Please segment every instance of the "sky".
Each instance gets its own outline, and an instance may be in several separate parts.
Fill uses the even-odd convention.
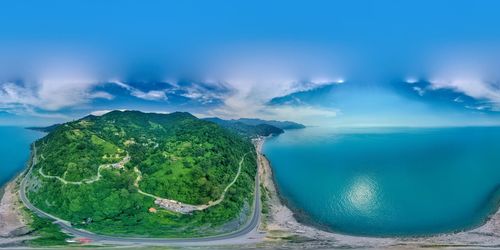
[[[290,120],[316,126],[449,126],[498,125],[500,121],[500,38],[500,1],[435,0],[321,1],[189,1],[91,1],[16,1],[0,1],[0,125],[46,125],[72,120],[90,114],[98,115],[110,110],[125,109],[159,112],[188,111],[199,117],[217,116],[223,118],[253,117],[267,119]]]

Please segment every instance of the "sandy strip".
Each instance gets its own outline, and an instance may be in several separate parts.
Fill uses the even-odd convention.
[[[257,148],[258,152],[258,161],[260,168],[259,172],[262,184],[268,190],[269,202],[268,201],[270,211],[267,217],[263,222],[263,227],[268,233],[267,241],[276,241],[281,242],[285,238],[301,237],[315,240],[311,241],[304,240],[302,243],[290,243],[293,244],[300,244],[300,247],[305,247],[318,248],[325,247],[374,248],[391,247],[395,248],[406,247],[440,246],[445,247],[489,247],[500,248],[500,209],[483,225],[475,229],[457,233],[446,234],[429,237],[384,238],[351,236],[328,232],[306,225],[300,223],[296,220],[292,211],[282,203],[278,195],[273,179],[272,170],[268,160],[261,152],[264,139],[258,142]]]
[[[8,183],[5,187],[4,193],[0,202],[0,245],[11,244],[15,244],[29,239],[33,239],[35,237],[27,235],[30,229],[29,228],[21,210],[23,206],[19,199],[18,192],[17,178]]]

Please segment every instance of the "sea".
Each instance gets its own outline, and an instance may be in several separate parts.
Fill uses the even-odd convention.
[[[500,127],[420,128],[333,128],[312,127],[290,131],[269,139],[265,142],[263,150],[271,163],[280,196],[285,203],[293,210],[300,221],[331,231],[352,235],[375,236],[422,236],[466,230],[483,224],[498,208],[500,200]]]
[[[2,187],[17,174],[21,172],[25,167],[30,155],[30,147],[31,143],[44,136],[45,133],[26,129],[21,127],[14,127],[0,126],[0,187]]]

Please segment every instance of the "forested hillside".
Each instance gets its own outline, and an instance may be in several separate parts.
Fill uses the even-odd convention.
[[[210,234],[218,230],[235,230],[228,227],[217,227],[248,213],[251,205],[256,171],[255,149],[249,140],[227,130],[214,123],[198,119],[188,113],[154,114],[135,111],[114,111],[101,116],[90,116],[61,125],[36,143],[38,162],[34,170],[35,177],[28,196],[37,207],[71,222],[80,227],[95,231],[113,234],[179,236],[194,234]],[[163,209],[154,204],[154,199],[137,192],[140,190],[151,195],[195,205],[202,204],[218,199],[225,188],[235,177],[241,159],[243,161],[241,174],[234,185],[229,189],[223,202],[208,209],[190,214],[180,214]]]

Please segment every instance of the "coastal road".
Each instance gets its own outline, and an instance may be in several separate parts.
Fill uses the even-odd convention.
[[[39,216],[53,220],[55,224],[59,225],[63,230],[77,237],[89,238],[94,242],[105,244],[130,245],[160,245],[183,246],[229,245],[238,244],[244,244],[260,242],[263,238],[263,234],[258,232],[258,226],[260,222],[261,216],[260,189],[258,169],[255,180],[254,202],[253,211],[251,217],[244,226],[236,231],[230,233],[219,235],[206,237],[192,238],[147,238],[125,237],[101,235],[75,228],[67,221],[60,219],[37,208],[30,202],[26,195],[26,188],[29,177],[36,163],[36,147],[33,146],[33,153],[31,166],[21,182],[20,187],[20,198],[27,208]]]

